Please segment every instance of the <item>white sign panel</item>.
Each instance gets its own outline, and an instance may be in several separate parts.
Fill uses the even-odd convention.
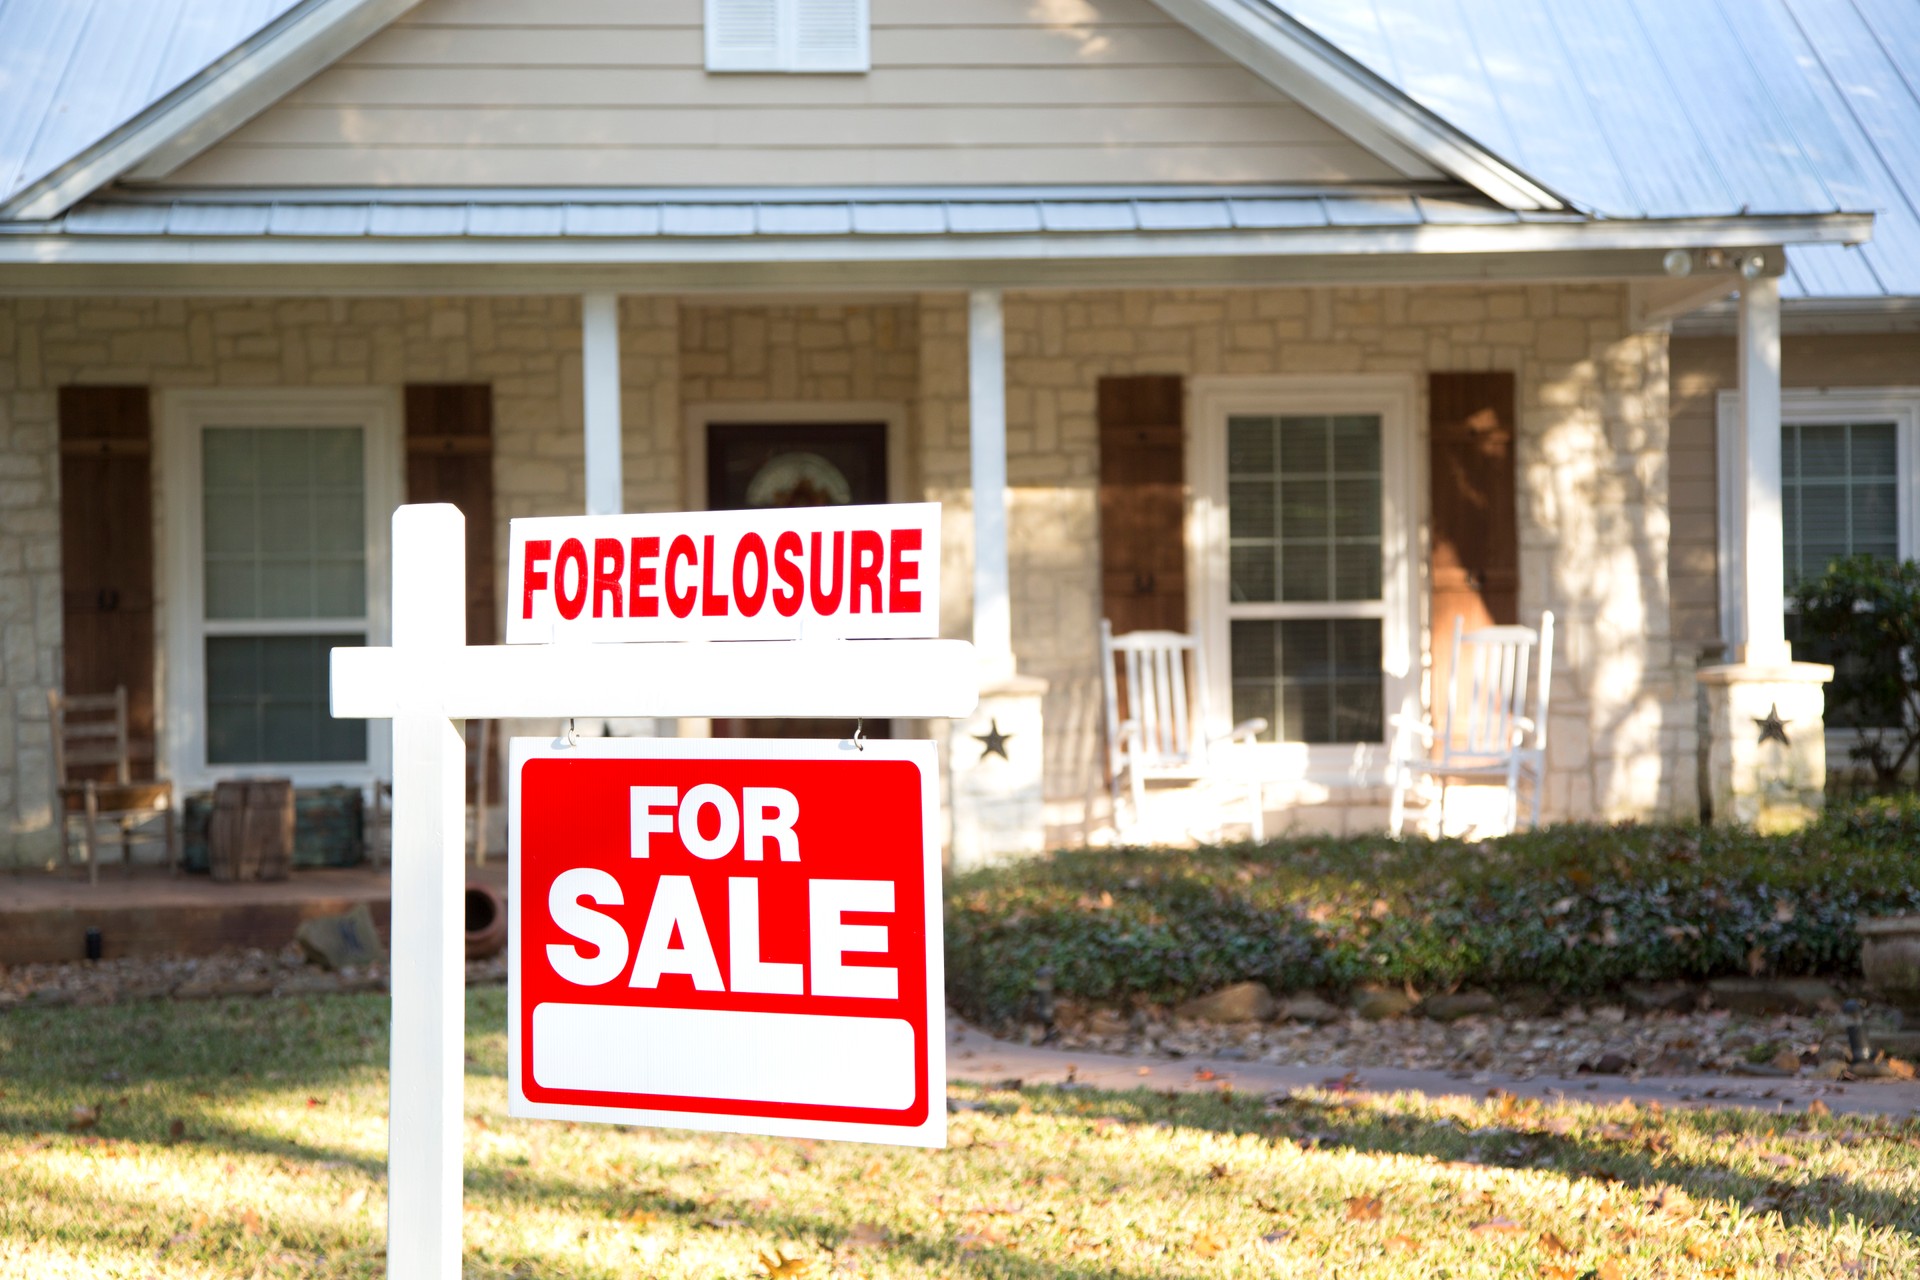
[[[510,524],[507,643],[864,638],[932,638],[938,635],[940,548],[939,504],[917,503],[712,512],[514,519]]]
[[[944,1143],[944,1008],[934,743],[591,738],[571,747],[544,739],[514,739],[509,794],[509,1112],[521,1116],[938,1146]]]

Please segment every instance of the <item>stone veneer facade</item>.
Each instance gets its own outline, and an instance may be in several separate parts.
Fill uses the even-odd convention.
[[[1559,614],[1547,815],[1629,818],[1689,810],[1695,793],[1693,653],[1675,654],[1669,619],[1667,336],[1630,329],[1626,289],[1614,286],[1515,286],[1493,288],[1153,291],[1011,294],[1006,298],[1008,439],[1014,640],[1022,671],[1047,679],[1045,772],[1050,840],[1078,843],[1106,820],[1099,723],[1096,379],[1107,374],[1257,375],[1512,370],[1517,375],[1522,615]],[[56,388],[67,383],[137,383],[159,388],[396,386],[409,381],[486,381],[494,385],[497,546],[511,516],[578,511],[583,494],[578,303],[568,296],[445,299],[0,299],[0,808],[12,846],[38,857],[49,848],[47,689],[60,675]],[[969,635],[970,558],[964,295],[933,294],[871,302],[795,303],[632,297],[622,304],[625,495],[630,510],[675,509],[689,491],[687,406],[828,403],[892,405],[904,429],[903,494],[947,504],[943,604],[946,634]],[[1383,794],[1270,795],[1279,828],[1345,829],[1384,825]]]

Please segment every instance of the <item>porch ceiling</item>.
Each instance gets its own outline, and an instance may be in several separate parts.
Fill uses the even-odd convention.
[[[1831,214],[1611,220],[1566,213],[1514,212],[1450,183],[1390,187],[1076,188],[637,192],[571,191],[284,192],[111,194],[45,222],[0,224],[0,292],[522,292],[612,288],[620,291],[1008,287],[1104,287],[1246,284],[1426,283],[1660,277],[1664,253],[1675,248],[1763,249],[1786,244],[1857,242],[1872,231],[1869,215]]]

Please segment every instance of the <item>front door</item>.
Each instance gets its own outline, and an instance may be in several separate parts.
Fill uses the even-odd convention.
[[[887,428],[885,423],[728,423],[709,423],[707,430],[707,506],[714,510],[884,503],[887,499]],[[713,720],[712,732],[715,737],[843,738],[853,732],[853,723],[843,719],[735,718]],[[867,737],[890,737],[889,721],[870,721],[862,726]]]

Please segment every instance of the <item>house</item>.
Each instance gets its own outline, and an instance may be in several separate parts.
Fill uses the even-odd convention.
[[[1736,779],[1749,752],[1732,709],[1770,697],[1792,714],[1798,743],[1767,804],[1817,803],[1821,667],[1787,661],[1782,577],[1819,539],[1781,524],[1780,405],[1840,379],[1897,389],[1916,273],[1901,119],[1865,120],[1858,90],[1796,26],[1813,0],[1766,0],[1764,20],[1640,3],[1446,7],[1308,0],[605,0],[0,0],[0,683],[0,803],[17,853],[50,848],[47,687],[130,689],[138,749],[187,791],[245,772],[366,785],[387,768],[383,730],[326,716],[325,651],[384,639],[386,514],[401,500],[454,500],[469,516],[470,640],[497,639],[506,521],[516,516],[739,505],[761,500],[938,500],[945,506],[944,625],[979,648],[988,688],[973,722],[915,727],[947,741],[954,854],[961,863],[1087,839],[1107,823],[1097,624],[1190,630],[1203,642],[1213,717],[1270,721],[1240,759],[1263,778],[1271,825],[1348,831],[1383,823],[1387,716],[1420,705],[1453,622],[1560,617],[1545,804],[1549,818],[1693,814],[1704,775]],[[1915,17],[1888,0],[1849,9],[1854,31],[1898,37]],[[1838,321],[1885,330],[1841,339],[1842,362],[1799,329]],[[1699,653],[1731,638],[1734,661],[1714,668],[1702,721]],[[682,722],[615,730],[739,734],[766,726]],[[1916,49],[1887,38],[1876,75]],[[1891,389],[1858,422],[1908,403]]]

